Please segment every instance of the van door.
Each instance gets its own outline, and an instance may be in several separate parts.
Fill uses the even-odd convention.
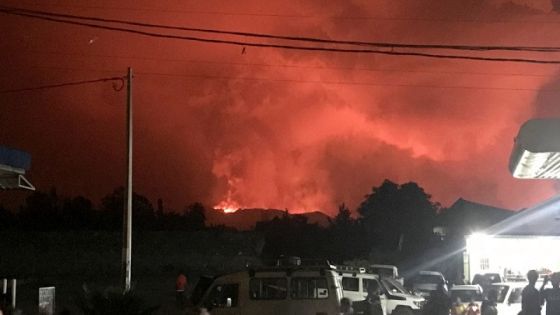
[[[239,283],[219,283],[221,284],[216,284],[210,289],[210,293],[206,297],[201,305],[208,309],[212,315],[240,315],[241,313],[239,309]]]
[[[372,278],[363,278],[362,281],[362,293],[365,299],[365,297],[367,297],[368,288],[371,284],[371,283],[375,282],[377,286],[381,291],[382,294],[379,296],[380,300],[380,303],[382,307],[383,313],[385,315],[387,314],[387,296],[383,291],[383,287],[380,282],[376,279]]]

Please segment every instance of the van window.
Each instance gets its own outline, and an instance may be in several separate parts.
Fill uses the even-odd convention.
[[[363,280],[362,278],[363,284],[363,292],[368,292],[368,289],[372,283],[375,283],[378,288],[382,289],[380,285],[378,280],[374,279],[368,279],[364,278]]]
[[[358,292],[359,290],[359,279],[357,278],[343,277],[342,280],[342,286],[343,290],[348,291],[353,291]]]
[[[238,284],[218,284],[212,288],[210,293],[206,299],[204,305],[209,306],[214,308],[219,307],[217,308],[236,307],[238,304]]]
[[[497,302],[500,303],[504,303],[505,299],[505,298],[510,287],[505,285],[494,285],[490,288],[497,291],[497,297],[498,295]]]
[[[291,290],[291,297],[294,299],[325,299],[329,297],[327,282],[326,278],[292,278],[290,292]]]
[[[250,298],[257,300],[263,299],[264,300],[271,300],[286,299],[287,295],[287,278],[252,278],[249,283],[250,291]]]
[[[399,282],[392,278],[386,278],[382,280],[381,281],[384,287],[389,293],[408,294],[409,294],[409,291]]]

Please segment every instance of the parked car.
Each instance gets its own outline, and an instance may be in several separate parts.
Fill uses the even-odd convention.
[[[450,290],[451,301],[454,302],[459,298],[461,299],[462,303],[466,306],[472,301],[478,304],[479,308],[480,307],[484,297],[483,294],[483,290],[481,286],[477,285],[454,285]]]
[[[495,283],[489,286],[489,290],[497,290],[497,306],[499,315],[517,315],[521,310],[521,295],[523,288],[529,283],[525,282],[504,282],[500,283]]]
[[[382,291],[380,299],[384,314],[391,315],[410,315],[420,313],[425,303],[425,298],[413,294],[403,287],[401,283],[391,277],[380,277],[379,275],[366,272],[363,268],[352,271],[347,269],[338,269],[339,275],[344,297],[348,298],[354,302],[365,300],[367,296],[367,291],[368,285],[372,282],[376,282]]]
[[[429,297],[432,292],[436,290],[439,284],[443,284],[444,288],[446,292],[448,291],[447,282],[445,278],[441,272],[433,271],[421,271],[410,280],[410,288],[415,292],[424,297]]]

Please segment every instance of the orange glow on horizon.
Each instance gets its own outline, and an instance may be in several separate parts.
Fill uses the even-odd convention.
[[[241,209],[241,206],[236,202],[230,199],[222,201],[213,207],[216,210],[222,210],[223,212],[227,214],[229,213],[233,213]]]

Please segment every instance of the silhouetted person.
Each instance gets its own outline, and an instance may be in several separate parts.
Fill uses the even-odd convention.
[[[443,281],[438,285],[436,290],[432,292],[425,307],[424,312],[425,315],[448,315],[450,311],[451,306],[451,302],[446,292]]]
[[[551,275],[550,279],[546,276],[540,290],[542,299],[546,302],[546,315],[560,315],[560,273],[556,272]],[[552,288],[544,289],[549,280],[552,284]]]
[[[527,276],[529,283],[522,291],[522,315],[541,315],[541,298],[540,293],[535,287],[536,282],[538,278],[538,274],[536,270],[530,270],[527,274]]]
[[[364,315],[384,315],[380,299],[380,289],[379,285],[377,281],[371,281],[367,289],[368,293],[366,298],[364,302]]]
[[[497,307],[497,292],[495,289],[491,289],[488,293],[487,298],[482,302],[481,309],[481,315],[496,315],[498,314]]]
[[[342,298],[340,302],[340,315],[354,315],[354,311],[352,307],[352,303],[350,299],[346,298]]]
[[[177,307],[181,309],[185,307],[186,301],[186,293],[187,279],[183,272],[181,271],[180,271],[176,279],[176,299]]]

